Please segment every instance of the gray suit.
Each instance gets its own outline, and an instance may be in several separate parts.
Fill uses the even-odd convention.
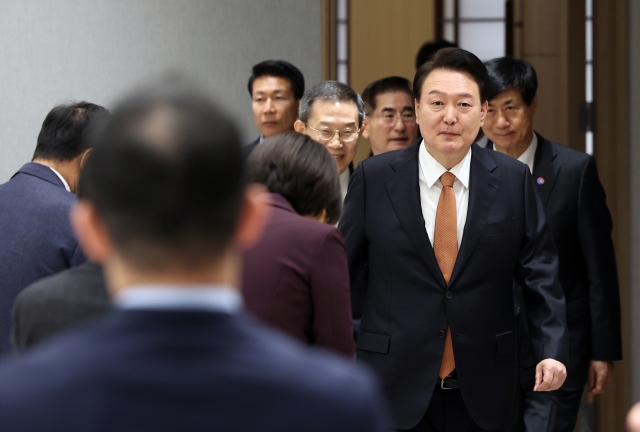
[[[106,312],[109,307],[109,301],[101,267],[96,264],[88,262],[80,266],[75,267],[33,283],[19,294],[14,305],[11,341],[14,348],[19,350],[24,349],[65,329],[79,325]]]

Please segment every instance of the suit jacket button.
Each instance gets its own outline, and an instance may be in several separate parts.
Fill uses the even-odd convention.
[[[445,336],[445,331],[443,330],[439,330],[439,334],[438,332],[439,338],[444,338]]]
[[[454,296],[453,295],[451,291],[447,291],[445,295],[446,299],[450,299]]]

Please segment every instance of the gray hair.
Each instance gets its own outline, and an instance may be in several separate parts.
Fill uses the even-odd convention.
[[[302,122],[306,123],[311,115],[312,105],[317,100],[340,102],[351,102],[355,104],[358,110],[359,128],[362,124],[365,116],[365,109],[363,101],[359,94],[347,85],[337,81],[328,80],[319,83],[314,86],[304,94],[299,104],[299,118]]]

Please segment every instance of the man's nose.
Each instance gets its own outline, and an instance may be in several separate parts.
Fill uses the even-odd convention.
[[[328,147],[339,149],[337,148],[342,148],[343,144],[337,132],[335,132],[333,136],[327,144]]]
[[[500,128],[504,128],[509,126],[510,124],[509,120],[506,115],[502,113],[498,113],[497,116],[496,123],[496,127]]]
[[[397,115],[394,117],[393,128],[394,130],[399,131],[403,131],[406,129],[406,125],[402,116],[403,115]]]
[[[455,107],[450,105],[450,106],[445,107],[443,121],[448,124],[455,124],[457,121],[457,115]]]
[[[272,99],[270,98],[268,98],[265,103],[264,110],[264,112],[271,113],[275,111],[275,105]]]

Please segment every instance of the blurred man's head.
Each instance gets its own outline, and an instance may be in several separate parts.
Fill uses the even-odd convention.
[[[50,166],[61,174],[70,187],[71,191],[75,192],[80,171],[86,160],[90,146],[88,137],[90,130],[108,118],[109,112],[103,107],[85,101],[68,104],[58,105],[48,113],[41,127],[32,161]]]
[[[309,136],[324,145],[329,151],[337,165],[339,174],[343,173],[353,161],[357,148],[357,140],[365,115],[364,103],[361,98],[351,87],[336,81],[325,81],[318,84],[306,92],[300,102],[298,119],[295,124],[295,131]]]
[[[417,70],[425,63],[433,59],[435,55],[440,49],[447,48],[453,48],[458,46],[456,44],[443,39],[438,40],[424,43],[419,50],[416,56],[416,61],[415,65]]]
[[[263,137],[269,137],[288,130],[293,130],[293,124],[297,118],[299,101],[304,92],[304,78],[301,72],[292,64],[282,60],[268,60],[254,65],[248,84],[248,89],[252,99],[252,108],[255,124]]]
[[[446,48],[438,51],[433,60],[426,63],[419,68],[414,78],[413,89],[416,96],[416,106],[417,120],[428,152],[446,169],[450,169],[463,159],[476,137],[486,115],[488,79],[486,67],[474,54],[459,48]]]
[[[213,273],[216,262],[227,263],[235,257],[234,243],[251,240],[255,197],[245,190],[241,144],[236,127],[223,112],[197,91],[171,80],[151,87],[130,97],[115,110],[113,116],[96,138],[93,155],[88,161],[80,182],[80,200],[73,212],[73,222],[83,246],[92,259],[105,265],[108,274],[119,273],[113,269],[126,268],[128,274],[164,274],[175,272],[197,275]]]
[[[374,156],[388,151],[406,148],[418,138],[418,128],[415,115],[414,96],[407,79],[401,77],[393,76],[375,81],[367,86],[362,95],[366,111],[366,115],[363,125],[362,136],[370,141],[371,149]]]
[[[519,60],[507,57],[493,59],[485,64],[489,73],[488,110],[483,128],[483,132],[494,144],[497,150],[517,158],[529,147],[533,138],[533,120],[537,107],[537,79],[536,72],[530,64],[523,60]]]

